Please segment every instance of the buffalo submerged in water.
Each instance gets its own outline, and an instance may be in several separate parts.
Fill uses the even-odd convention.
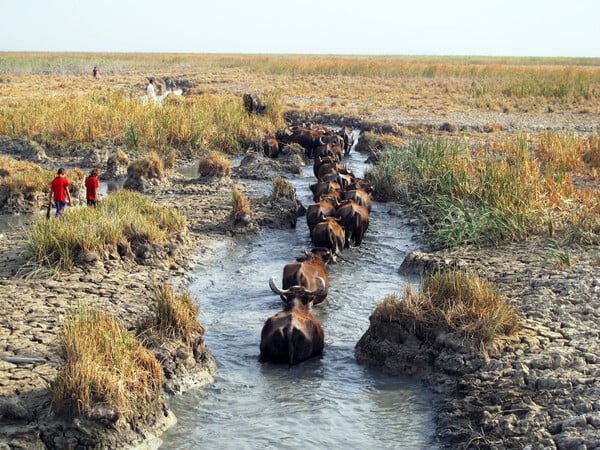
[[[277,313],[266,321],[261,332],[260,355],[258,361],[265,362],[287,363],[290,365],[297,364],[315,356],[321,356],[324,348],[324,333],[321,324],[308,310],[308,303],[316,296],[322,294],[325,289],[325,282],[321,277],[317,279],[319,286],[316,290],[309,290],[302,286],[296,286],[283,290],[276,286],[274,278],[270,279],[269,284],[273,292],[281,296],[286,304],[284,310]]]

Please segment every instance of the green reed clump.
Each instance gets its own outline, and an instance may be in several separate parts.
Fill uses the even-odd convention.
[[[193,303],[190,292],[177,295],[173,291],[172,287],[165,283],[161,284],[153,289],[155,303],[153,316],[142,322],[139,329],[143,332],[157,333],[167,338],[178,338],[189,344],[193,343],[198,337],[204,334],[204,327],[198,321],[198,313],[199,307]]]
[[[72,268],[79,256],[85,252],[93,252],[102,257],[116,252],[117,246],[122,245],[135,246],[144,243],[160,244],[166,241],[169,237],[185,228],[187,219],[178,212],[155,204],[149,199],[138,193],[122,190],[112,193],[100,202],[97,208],[68,208],[61,219],[37,219],[27,233],[28,250],[34,263],[54,269],[65,270]]]
[[[59,335],[60,351],[65,363],[59,368],[57,376],[52,385],[52,407],[58,414],[71,415],[90,416],[97,404],[116,410],[115,419],[123,420],[133,426],[136,418],[144,411],[155,409],[161,401],[161,388],[164,380],[161,366],[154,356],[129,333],[123,323],[113,316],[85,307],[68,316],[64,321]]]
[[[450,271],[436,273],[425,277],[418,294],[408,285],[401,300],[395,295],[388,295],[376,308],[371,317],[371,322],[398,322],[425,339],[434,339],[438,332],[452,332],[462,338],[471,340],[481,346],[503,336],[510,336],[519,330],[519,322],[516,312],[508,303],[506,298],[499,293],[493,284],[481,278],[474,272]]]
[[[539,204],[541,187],[544,177],[540,175],[539,166],[533,161],[526,141],[508,148],[503,158],[490,154],[480,154],[475,159],[464,143],[436,137],[425,139],[413,139],[404,147],[385,147],[379,155],[379,163],[366,173],[366,177],[375,187],[374,191],[377,198],[384,200],[397,200],[409,205],[414,213],[420,216],[428,226],[427,238],[432,248],[442,248],[471,243],[493,243],[508,239],[522,239],[527,235],[535,205]]]

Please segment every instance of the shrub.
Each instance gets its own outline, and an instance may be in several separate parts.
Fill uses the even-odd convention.
[[[154,356],[137,341],[120,321],[113,316],[86,308],[82,308],[75,314],[64,320],[62,329],[59,335],[61,354],[65,361],[64,366],[59,369],[56,379],[52,384],[52,407],[58,413],[67,415],[76,413],[83,416],[89,416],[97,405],[107,406],[117,411],[116,416],[132,424],[135,419],[146,411],[156,408],[161,400],[161,387],[163,383],[163,375],[162,368]]]

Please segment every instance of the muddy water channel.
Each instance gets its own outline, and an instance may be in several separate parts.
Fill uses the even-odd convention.
[[[258,363],[260,333],[265,320],[282,308],[282,301],[268,288],[269,277],[275,276],[280,286],[283,266],[302,254],[311,244],[305,219],[300,217],[296,230],[269,230],[247,241],[225,240],[214,243],[214,253],[199,264],[189,289],[200,306],[200,320],[206,327],[205,341],[219,363],[214,383],[208,387],[195,389],[168,400],[179,422],[162,436],[162,449],[340,448],[415,449],[437,448],[432,443],[435,397],[420,386],[418,379],[389,376],[357,364],[354,357],[354,346],[368,327],[368,316],[387,293],[403,291],[404,283],[397,270],[404,256],[414,248],[410,232],[400,217],[388,214],[389,205],[374,203],[369,229],[360,248],[346,249],[341,260],[329,267],[330,287],[327,301],[312,310],[325,329],[325,356],[291,367]],[[298,197],[306,207],[312,202],[308,185],[315,181],[311,166],[307,166],[304,175],[292,178],[297,188]],[[361,155],[353,154],[348,162],[358,176],[362,176],[365,167]]]

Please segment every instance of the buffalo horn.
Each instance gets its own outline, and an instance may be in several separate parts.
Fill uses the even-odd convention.
[[[325,290],[325,283],[323,278],[321,277],[316,277],[316,281],[317,280],[319,284],[319,288],[313,291],[305,291],[305,294],[310,296],[314,296],[319,295]]]
[[[275,277],[271,277],[269,281],[269,285],[272,291],[276,294],[285,296],[288,292],[288,290],[282,290],[280,289],[276,286]]]

